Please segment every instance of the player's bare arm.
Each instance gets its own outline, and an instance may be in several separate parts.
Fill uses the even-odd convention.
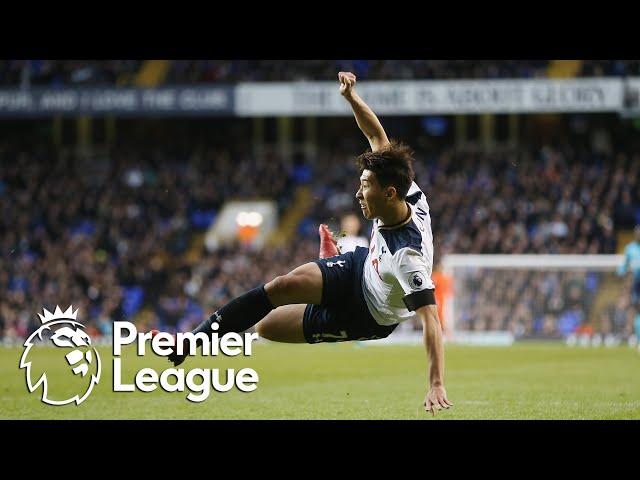
[[[444,384],[444,351],[441,326],[438,317],[437,309],[436,305],[428,305],[418,308],[416,311],[422,322],[423,326],[423,340],[429,359],[429,389],[425,398],[424,403],[425,410],[435,416],[436,410],[446,409],[454,405],[448,400]]]
[[[376,151],[390,143],[387,136],[378,118],[368,105],[363,101],[355,91],[356,77],[352,72],[339,72],[338,76],[340,84],[340,93],[350,104],[354,114],[357,124],[369,141],[372,151]]]

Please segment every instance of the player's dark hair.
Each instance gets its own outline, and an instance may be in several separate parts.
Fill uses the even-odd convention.
[[[414,153],[410,147],[404,144],[392,140],[390,144],[374,152],[369,151],[364,153],[357,157],[356,162],[360,172],[366,169],[372,171],[375,175],[377,180],[383,188],[390,186],[395,188],[399,199],[404,201],[414,178],[414,173],[412,167],[412,163],[414,159]]]

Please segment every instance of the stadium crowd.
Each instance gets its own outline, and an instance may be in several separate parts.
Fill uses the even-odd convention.
[[[434,238],[440,254],[453,253],[614,253],[616,246],[615,228],[631,228],[640,221],[640,190],[637,185],[640,174],[640,155],[617,154],[615,162],[598,160],[597,156],[581,155],[568,146],[561,148],[545,147],[538,151],[507,151],[491,153],[445,151],[437,155],[425,156],[414,164],[418,184],[424,187],[433,214]],[[312,227],[322,221],[340,216],[348,208],[355,209],[352,192],[355,192],[358,173],[352,161],[345,154],[326,154],[321,157],[313,174],[312,186],[317,200],[314,210],[300,232],[312,237],[315,233]]]
[[[173,61],[166,83],[205,82],[274,81],[326,81],[335,80],[335,71],[353,71],[361,80],[412,80],[416,79],[441,80],[464,79],[533,78],[547,77],[549,73],[550,61],[546,60],[298,60],[245,60],[241,61],[189,60]],[[624,76],[640,75],[640,60],[582,60],[575,76],[581,77]]]
[[[113,320],[135,318],[142,328],[187,329],[234,296],[318,256],[317,224],[324,221],[337,230],[341,216],[358,211],[354,196],[359,178],[351,151],[337,146],[319,151],[318,157],[286,163],[279,155],[268,150],[258,159],[240,142],[228,150],[195,144],[178,148],[121,146],[102,156],[87,158],[34,145],[27,150],[0,144],[0,318],[0,336],[7,341],[23,338],[36,327],[35,313],[65,301],[81,309],[93,335],[109,335]],[[617,250],[615,231],[640,221],[640,155],[615,150],[609,157],[568,144],[494,153],[448,150],[435,154],[417,149],[416,176],[430,203],[437,263],[445,253],[613,253]],[[472,329],[508,328],[519,336],[558,336],[580,327],[589,315],[591,292],[602,282],[598,276],[551,272],[544,274],[523,273],[507,282],[499,276],[469,276],[466,291],[477,293],[459,302],[468,306],[462,316]],[[209,253],[197,240],[227,198],[278,198],[280,211],[286,208],[297,185],[308,185],[315,201],[291,243],[280,248],[254,251],[238,245]],[[630,307],[621,296],[607,317],[614,323],[599,328],[627,333]],[[489,299],[499,295],[495,304],[472,303],[485,294]],[[368,236],[367,225],[361,234]]]
[[[120,82],[127,82],[140,68],[142,61],[138,60],[0,60],[0,84],[6,87],[46,86],[51,87],[88,85],[99,86],[116,85]]]
[[[352,71],[362,80],[463,79],[532,78],[549,76],[550,61],[546,60],[294,60],[171,60],[163,84],[208,83],[216,82],[229,83],[252,81],[323,81],[334,80],[336,71]],[[143,60],[0,60],[0,86],[15,86],[116,85],[130,84],[143,65]],[[640,75],[640,60],[583,60],[574,75],[580,77],[623,76]]]
[[[614,335],[620,339],[628,339],[633,333],[634,310],[630,304],[629,284],[618,279],[614,273],[583,270],[565,271],[550,269],[546,271],[532,271],[482,268],[462,274],[456,297],[457,328],[469,331],[484,331],[491,330],[510,331],[518,339],[534,338],[559,339],[573,334],[578,335],[599,333],[603,335]],[[606,283],[617,286],[619,290],[614,301],[597,310],[598,294]]]

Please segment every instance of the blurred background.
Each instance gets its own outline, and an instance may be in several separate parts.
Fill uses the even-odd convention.
[[[410,144],[416,151],[415,177],[430,203],[435,253],[434,280],[448,341],[496,343],[542,339],[597,345],[636,344],[638,327],[630,274],[621,270],[623,248],[633,240],[633,227],[640,222],[640,151],[639,136],[640,60],[1,60],[0,65],[0,338],[5,345],[19,343],[37,327],[39,311],[73,305],[93,338],[109,339],[113,320],[135,321],[139,329],[188,330],[233,297],[319,256],[318,223],[340,232],[343,251],[367,244],[370,230],[354,200],[359,178],[353,159],[369,147],[338,91],[337,71],[352,71],[358,76],[357,90],[377,112],[389,136]],[[420,325],[406,324],[396,336],[419,337]]]

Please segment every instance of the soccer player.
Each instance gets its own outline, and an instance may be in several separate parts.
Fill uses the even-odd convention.
[[[640,224],[634,228],[634,241],[625,246],[624,253],[624,263],[618,269],[618,275],[623,276],[630,270],[632,273],[631,302],[636,311],[634,323],[634,330],[636,339],[640,341]]]
[[[350,104],[358,126],[368,139],[371,149],[357,158],[360,174],[360,186],[356,194],[364,217],[373,221],[370,248],[357,247],[354,251],[309,262],[242,295],[222,307],[191,332],[210,334],[215,321],[219,337],[229,332],[242,332],[255,325],[260,336],[273,341],[291,343],[312,343],[380,339],[388,336],[402,322],[419,317],[423,326],[423,341],[429,357],[428,387],[424,402],[425,411],[433,412],[451,407],[444,385],[444,350],[432,279],[433,244],[429,208],[424,194],[413,181],[413,152],[405,145],[389,141],[376,115],[355,91],[356,77],[351,73],[341,71],[338,75],[341,94]],[[321,256],[338,253],[327,226],[320,226]],[[173,352],[168,359],[177,366],[183,362],[187,352],[182,355]]]

